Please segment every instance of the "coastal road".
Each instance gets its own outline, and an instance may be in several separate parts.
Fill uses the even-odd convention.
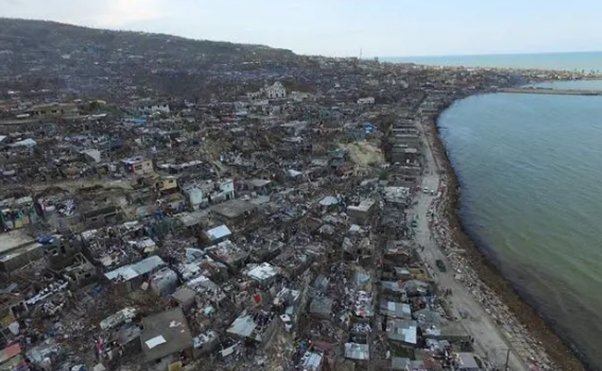
[[[426,164],[421,189],[435,190],[435,195],[420,190],[416,196],[414,205],[409,214],[416,219],[415,237],[418,244],[424,246],[424,250],[418,249],[422,258],[430,268],[431,272],[442,289],[451,289],[452,293],[447,299],[453,314],[459,322],[474,339],[474,346],[477,354],[483,356],[503,371],[509,349],[510,349],[508,369],[514,371],[529,371],[529,369],[520,357],[512,350],[507,341],[492,318],[478,301],[471,293],[469,288],[454,278],[454,274],[461,274],[461,272],[454,272],[448,259],[436,242],[431,229],[430,213],[435,212],[434,203],[439,195],[440,178],[438,165],[434,157],[429,137],[430,129],[424,123],[421,129],[424,142]],[[447,272],[440,272],[435,263],[437,259],[443,260],[447,268]]]

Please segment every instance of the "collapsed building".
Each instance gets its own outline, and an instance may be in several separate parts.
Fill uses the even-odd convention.
[[[299,65],[274,59],[261,68],[248,61],[220,61],[223,65],[206,69],[207,81],[227,81],[229,88],[208,90],[214,95],[205,99],[155,94],[145,86],[121,86],[108,101],[47,103],[23,96],[5,104],[16,121],[20,130],[0,135],[1,166],[0,183],[10,189],[0,197],[0,299],[2,360],[15,369],[29,360],[38,369],[65,370],[83,366],[96,370],[177,370],[202,366],[214,369],[366,369],[373,363],[383,368],[439,370],[452,365],[472,371],[479,358],[472,355],[469,336],[447,314],[432,276],[419,257],[408,212],[420,183],[426,149],[422,143],[421,120],[430,120],[446,104],[445,95],[425,97],[422,81],[431,72],[373,61],[308,57]],[[175,72],[160,68],[152,76]],[[185,70],[195,74],[197,60]],[[0,130],[16,127],[0,123]],[[461,72],[442,71],[454,77]],[[130,52],[132,59],[145,59]]]

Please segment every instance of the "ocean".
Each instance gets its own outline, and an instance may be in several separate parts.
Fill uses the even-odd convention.
[[[379,57],[380,61],[399,63],[412,63],[428,65],[480,67],[515,68],[567,70],[571,71],[598,72],[602,72],[602,52],[578,52],[574,53],[557,53],[523,54],[481,55],[439,56],[413,57]]]
[[[574,345],[592,368],[602,370],[602,286],[602,195],[599,190],[602,182],[602,96],[584,96],[531,95],[497,93],[470,97],[455,103],[440,116],[438,123],[443,141],[461,185],[461,216],[468,232],[496,263],[504,276],[511,280],[520,293],[553,325],[560,336]],[[602,81],[571,81],[543,84],[547,87],[602,90]]]
[[[524,297],[555,329],[557,334],[578,350],[592,369],[602,370],[602,352],[598,349],[602,342],[602,197],[598,190],[602,180],[602,97],[510,94],[499,93],[475,96],[456,102],[440,116],[438,123],[442,139],[461,185],[461,216],[468,232]],[[547,69],[602,72],[602,52],[423,57],[378,58],[382,61],[447,66]],[[602,90],[602,81],[564,81],[538,84],[543,87],[591,90]]]

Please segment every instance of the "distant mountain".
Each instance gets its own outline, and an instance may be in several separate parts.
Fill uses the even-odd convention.
[[[144,85],[159,94],[179,94],[192,93],[209,83],[226,82],[231,78],[227,76],[238,71],[261,70],[264,65],[274,72],[278,72],[280,66],[286,70],[286,65],[297,65],[300,57],[289,50],[272,48],[265,46],[188,39],[169,35],[138,32],[101,30],[45,21],[0,18],[0,82],[16,88],[55,89],[100,95],[122,93],[136,90],[137,85]],[[254,73],[255,77],[261,77],[261,73]]]

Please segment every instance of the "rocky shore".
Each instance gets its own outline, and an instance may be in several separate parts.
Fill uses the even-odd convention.
[[[443,248],[457,274],[456,278],[470,288],[472,293],[495,320],[506,337],[509,347],[522,357],[532,370],[549,370],[582,371],[587,368],[566,343],[564,343],[539,314],[519,296],[508,279],[503,277],[495,265],[489,261],[464,229],[459,213],[460,205],[459,183],[438,132],[437,120],[425,123],[438,168],[441,173],[441,196],[433,206],[435,216],[432,227],[435,237]]]

